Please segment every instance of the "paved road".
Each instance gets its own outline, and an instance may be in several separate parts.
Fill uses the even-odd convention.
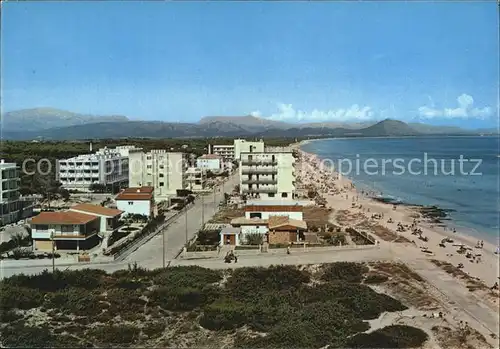
[[[187,241],[193,238],[202,225],[202,215],[206,223],[218,210],[219,203],[223,201],[224,191],[231,191],[236,184],[238,179],[237,175],[232,175],[220,190],[215,192],[215,198],[213,193],[204,195],[203,198],[199,197],[193,206],[188,210],[188,214],[182,214],[169,225],[162,234],[157,235],[126,258],[124,261],[130,263],[137,262],[138,265],[149,268],[153,268],[162,267],[163,261],[163,239],[165,238],[166,261],[173,260]]]
[[[163,266],[163,235],[160,233],[127,257],[124,261],[118,262],[109,262],[82,264],[77,264],[65,262],[61,260],[56,260],[56,268],[61,270],[68,269],[74,270],[78,269],[93,268],[100,269],[110,272],[127,268],[128,265],[135,262],[139,265],[148,268],[158,268]],[[204,199],[198,198],[188,211],[187,220],[187,233],[188,239],[192,238],[201,226],[202,218],[203,213],[205,222],[209,220],[218,209],[218,205],[223,199],[225,191],[230,192],[238,182],[238,175],[236,174],[228,179],[220,189],[215,191],[215,205],[214,203],[214,193],[204,195]],[[164,232],[166,244],[166,264],[170,260],[174,259],[177,254],[182,248],[186,241],[186,217],[183,213],[167,227]],[[10,261],[0,261],[0,279],[21,273],[28,274],[34,274],[39,273],[46,269],[51,269],[51,261],[40,261],[36,260],[34,263],[21,261],[18,266],[10,266]]]

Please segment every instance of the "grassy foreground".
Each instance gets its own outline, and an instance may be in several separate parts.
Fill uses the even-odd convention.
[[[47,272],[34,276],[19,275],[3,280],[0,284],[1,326],[0,339],[2,347],[119,347],[134,346],[147,347],[266,348],[320,348],[325,346],[359,348],[399,348],[420,347],[427,339],[427,334],[420,329],[398,325],[390,326],[365,334],[369,327],[368,320],[377,318],[381,313],[406,310],[405,306],[389,296],[375,292],[367,283],[384,282],[384,278],[374,276],[364,264],[342,262],[314,267],[276,266],[268,268],[243,268],[230,271],[211,270],[198,267],[177,267],[165,269],[149,270],[134,267],[111,274],[98,270],[67,271],[52,273]]]

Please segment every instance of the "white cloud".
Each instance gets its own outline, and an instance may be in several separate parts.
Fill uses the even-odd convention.
[[[261,112],[257,110],[258,111],[254,111],[250,113],[250,115],[256,117],[260,117],[262,116]]]
[[[360,121],[374,119],[374,112],[369,106],[360,107],[359,105],[355,104],[346,109],[319,110],[315,109],[311,111],[307,111],[297,110],[293,108],[292,104],[278,104],[278,112],[266,118],[279,121],[304,122],[314,122],[337,121],[353,121],[355,120]]]
[[[421,106],[418,110],[420,117],[427,118],[434,118],[438,117],[451,118],[460,118],[464,119],[473,118],[478,118],[483,119],[488,117],[492,115],[492,108],[488,107],[480,108],[474,107],[474,101],[473,97],[469,95],[464,93],[457,98],[458,108],[449,108],[439,109],[435,108],[431,97],[428,96],[431,102],[431,106]]]

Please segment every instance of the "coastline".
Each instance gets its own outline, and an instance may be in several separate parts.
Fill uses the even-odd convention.
[[[301,146],[313,140],[305,140],[291,146],[299,152],[298,183],[305,187],[314,187],[320,196],[326,199],[327,205],[336,212],[348,212],[352,216],[363,217],[362,220],[371,222],[393,232],[408,242],[404,243],[389,241],[379,241],[384,244],[390,244],[395,253],[405,254],[410,253],[425,257],[433,256],[432,258],[449,262],[455,265],[463,264],[465,272],[484,281],[488,286],[499,280],[498,265],[499,255],[495,253],[497,246],[490,241],[483,240],[483,247],[479,249],[475,247],[480,238],[467,234],[460,230],[454,232],[452,220],[448,220],[444,223],[433,223],[422,215],[422,207],[413,205],[396,205],[395,210],[393,204],[382,202],[356,187],[351,179],[340,175],[330,168],[321,168],[319,156],[302,150]],[[472,263],[467,260],[464,255],[456,252],[459,245],[463,245],[467,249],[478,256],[479,261]],[[417,224],[422,236],[428,239],[427,241],[420,239],[408,229],[397,232],[400,224],[407,227]],[[438,245],[446,238],[452,239],[454,243],[447,243],[444,248]],[[373,219],[373,215],[382,215],[382,219]],[[350,225],[355,226],[360,223],[353,221]],[[427,253],[422,252],[427,249]]]
[[[469,239],[473,239],[486,241],[495,247],[495,250],[500,244],[500,237],[497,232],[496,236],[489,230],[485,231],[481,231],[481,228],[473,224],[468,225],[466,221],[461,221],[464,223],[459,223],[453,216],[454,209],[447,209],[438,205],[428,204],[424,202],[415,203],[410,201],[395,203],[398,206],[404,207],[409,210],[418,211],[419,208],[431,207],[435,207],[441,211],[446,212],[446,216],[442,218],[443,222],[435,223],[439,225],[446,225],[447,229],[455,229],[462,235]],[[322,160],[317,154],[304,151],[302,147],[312,142],[324,140],[330,140],[353,139],[353,137],[343,137],[341,138],[325,138],[304,140],[293,144],[291,146],[296,149],[315,157],[320,161]],[[365,188],[369,191],[375,192],[374,187],[364,181],[362,181],[354,178],[351,176],[340,175],[345,178],[356,187],[357,191],[361,188]],[[388,138],[395,139],[416,138],[413,136],[402,136],[398,137],[362,137],[362,139],[373,139]],[[384,190],[384,195],[380,195],[379,199],[375,194],[370,198],[375,201],[384,202],[380,199],[384,197],[388,198],[393,196],[389,194],[385,196],[385,192],[384,188],[379,188]],[[476,136],[459,135],[457,136],[445,136],[449,138],[457,138],[478,137]],[[334,169],[330,169],[331,174],[338,174]],[[392,205],[393,203],[387,203],[388,205]]]

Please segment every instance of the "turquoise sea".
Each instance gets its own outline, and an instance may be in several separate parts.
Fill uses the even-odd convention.
[[[315,140],[303,145],[302,149],[307,152],[314,153],[353,180],[358,188],[375,191],[380,195],[406,204],[427,205],[435,205],[449,211],[450,224],[467,233],[497,244],[499,239],[500,213],[499,167],[500,163],[499,137],[445,137],[434,137],[402,138],[360,138]]]

